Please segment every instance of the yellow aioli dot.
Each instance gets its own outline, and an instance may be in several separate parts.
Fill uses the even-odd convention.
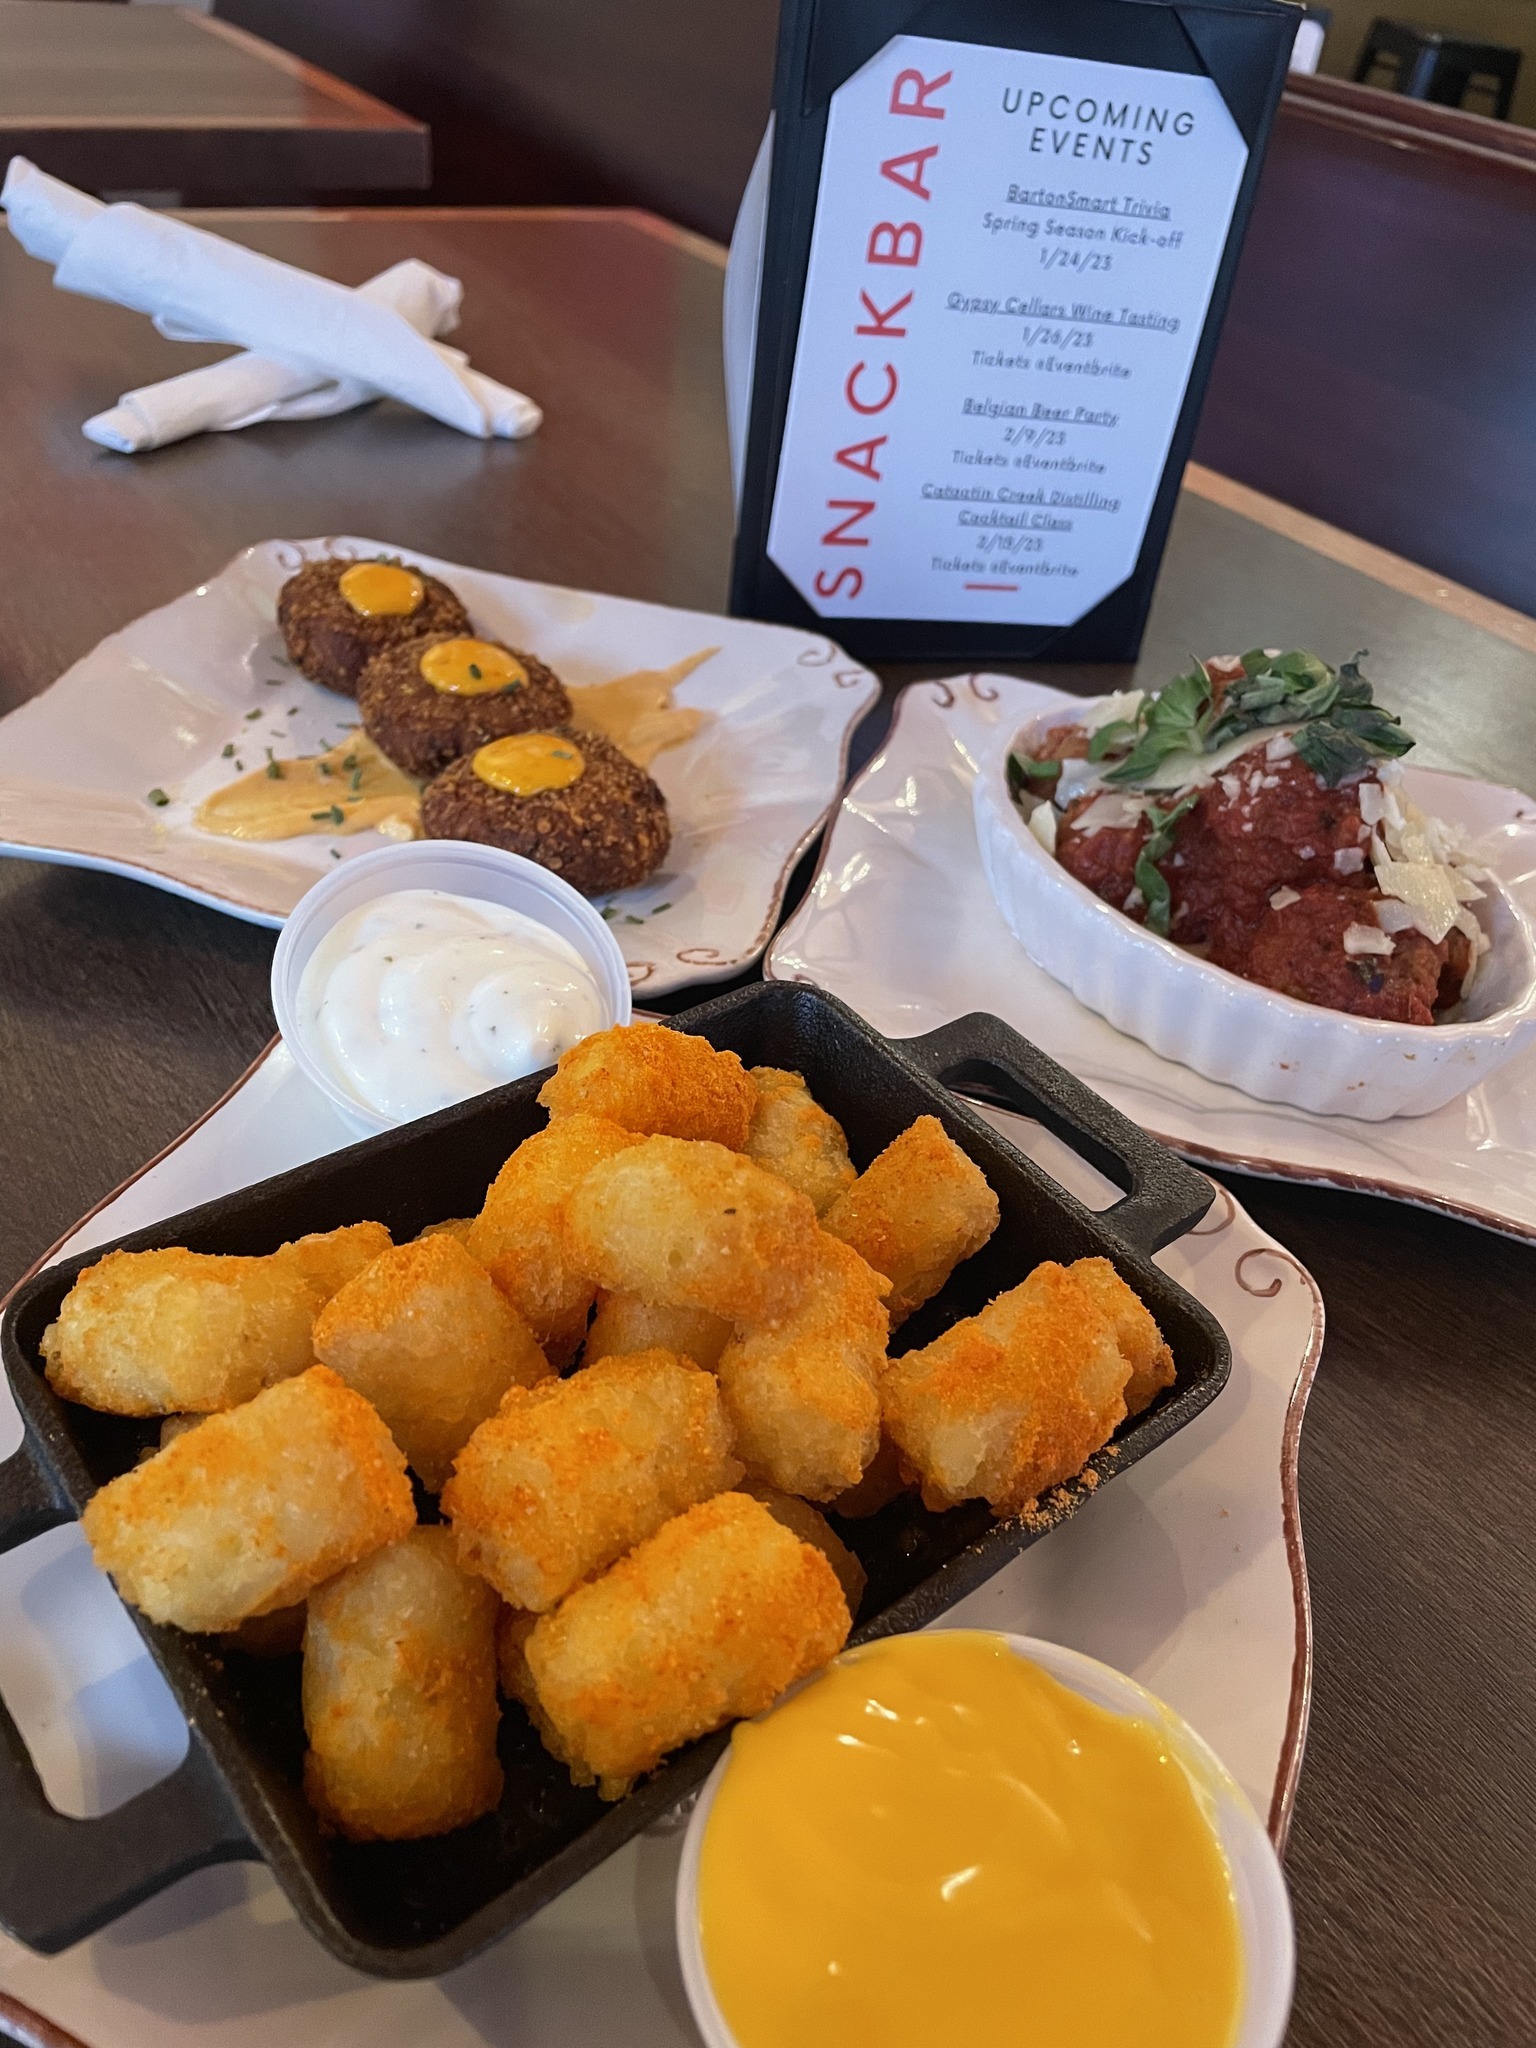
[[[584,756],[572,740],[558,734],[532,733],[507,736],[478,748],[471,763],[476,776],[492,788],[518,796],[528,796],[563,789],[575,783],[585,771]]]
[[[528,678],[526,668],[506,650],[486,641],[465,637],[436,642],[422,651],[418,669],[425,680],[440,692],[457,695],[477,695],[498,693],[526,685]]]
[[[1231,1870],[1170,1729],[1096,1707],[983,1631],[938,1631],[879,1642],[840,1660],[783,1706],[734,1730],[730,1761],[704,1829],[698,1888],[701,1942],[712,1987],[738,2048],[934,2048],[934,2043],[1072,2043],[1074,2048],[1230,2048],[1241,2008],[1243,1965]]]
[[[422,605],[426,594],[422,578],[413,571],[397,565],[378,562],[356,563],[339,578],[339,592],[352,609],[365,617],[410,615]]]

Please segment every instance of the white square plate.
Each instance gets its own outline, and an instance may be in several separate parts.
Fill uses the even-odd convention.
[[[997,676],[975,675],[913,685],[902,694],[887,743],[850,788],[831,827],[813,887],[774,941],[764,972],[771,978],[810,981],[843,998],[889,1037],[917,1035],[976,1009],[1001,1016],[1163,1142],[1197,1160],[1263,1174],[1393,1196],[1527,1238],[1536,1234],[1536,1049],[1520,1053],[1478,1087],[1429,1115],[1367,1122],[1260,1101],[1161,1056],[1090,1011],[1029,958],[998,912],[983,871],[973,821],[971,783],[999,728],[1081,701],[1043,685]],[[1466,827],[1480,861],[1496,872],[1528,912],[1536,912],[1536,802],[1516,791],[1442,772],[1408,767],[1408,788],[1425,809]]]
[[[0,853],[121,872],[259,924],[277,926],[321,871],[384,843],[375,831],[248,844],[203,834],[190,821],[196,803],[239,771],[260,766],[267,746],[286,756],[322,750],[358,719],[354,702],[304,680],[286,662],[274,617],[278,589],[306,558],[404,553],[384,542],[335,537],[262,543],[244,551],[204,585],[112,634],[36,698],[0,720]],[[676,701],[715,714],[689,743],[662,754],[651,769],[669,802],[674,842],[664,867],[643,885],[609,898],[610,920],[636,985],[650,995],[731,975],[758,957],[774,927],[791,870],[839,797],[851,731],[879,693],[876,678],[819,635],[518,580],[412,553],[408,557],[459,592],[480,632],[535,651],[577,687],[643,668],[666,668],[709,647],[719,650],[679,685]],[[171,797],[163,808],[148,801],[151,789]]]

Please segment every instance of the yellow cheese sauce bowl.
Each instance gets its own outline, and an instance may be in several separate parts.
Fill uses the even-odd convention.
[[[701,1792],[685,1841],[677,1888],[677,1935],[683,1980],[706,2048],[930,2048],[972,2040],[1027,2048],[1058,2039],[1080,2048],[1279,2048],[1290,2011],[1294,1956],[1289,1903],[1275,1850],[1239,1786],[1192,1728],[1132,1679],[1082,1654],[1032,1638],[956,1628],[883,1639],[847,1653],[757,1721],[743,1724]]]

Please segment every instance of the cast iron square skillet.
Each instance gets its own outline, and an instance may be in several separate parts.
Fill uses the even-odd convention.
[[[508,1783],[499,1811],[452,1835],[418,1843],[355,1845],[323,1835],[301,1792],[302,1731],[296,1658],[263,1663],[133,1615],[191,1728],[188,1755],[171,1776],[101,1818],[69,1819],[49,1807],[15,1724],[0,1706],[0,1925],[43,1952],[59,1951],[186,1873],[217,1860],[266,1858],[308,1928],[343,1961],[380,1977],[422,1977],[456,1966],[519,1923],[699,1785],[726,1742],[724,1732],[690,1746],[615,1805],[573,1786],[514,1705],[502,1717],[501,1753]],[[1107,1482],[1203,1410],[1227,1380],[1230,1352],[1217,1322],[1154,1265],[1149,1255],[1196,1223],[1211,1201],[1211,1186],[998,1020],[979,1014],[904,1044],[889,1044],[842,1004],[808,987],[763,983],[693,1009],[673,1022],[756,1064],[796,1069],[843,1124],[860,1167],[920,1114],[933,1113],[982,1168],[999,1196],[1003,1220],[993,1239],[900,1333],[899,1348],[923,1344],[1021,1279],[1040,1259],[1106,1255],[1147,1302],[1174,1351],[1177,1382],[1091,1462],[1096,1482]],[[510,1151],[544,1122],[537,1075],[123,1238],[121,1249],[184,1245],[208,1253],[267,1253],[284,1240],[363,1219],[382,1220],[402,1242],[432,1221],[473,1212]],[[131,1467],[158,1427],[57,1401],[42,1375],[38,1341],[77,1274],[109,1246],[52,1266],[18,1291],[3,1325],[4,1361],[27,1426],[24,1447],[0,1469],[0,1550],[76,1516],[97,1487]],[[909,1495],[840,1530],[870,1574],[854,1642],[925,1625],[1073,1511],[1091,1488],[1072,1483],[1029,1522],[994,1522],[981,1502],[934,1516]],[[1127,1192],[1108,1212],[1091,1213],[946,1090],[945,1081],[983,1091],[1045,1123]]]

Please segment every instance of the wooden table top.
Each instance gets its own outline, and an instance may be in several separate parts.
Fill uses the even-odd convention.
[[[221,217],[240,240],[350,282],[414,253],[465,279],[464,345],[482,368],[538,396],[548,424],[527,444],[475,443],[388,404],[326,423],[209,437],[134,459],[103,454],[80,437],[79,422],[130,386],[213,356],[165,342],[134,314],[53,293],[45,270],[0,238],[0,440],[14,484],[0,499],[0,709],[24,701],[109,630],[192,586],[244,545],[267,537],[356,530],[475,565],[705,609],[724,603],[731,522],[719,368],[719,254],[638,214],[409,213]],[[1315,1711],[1288,1859],[1300,1943],[1295,2048],[1527,2043],[1536,2033],[1536,1958],[1524,1933],[1536,1855],[1536,1603],[1532,1594],[1536,1483],[1520,1448],[1536,1417],[1529,1339],[1536,1250],[1398,1204],[1233,1176],[1242,1200],[1319,1278],[1329,1311],[1329,1338],[1302,1440],[1302,1509],[1316,1626]],[[0,1181],[0,1286],[227,1087],[268,1039],[270,934],[116,877],[0,861],[0,1115],[12,1168]],[[1429,762],[1536,787],[1536,625],[1197,473],[1176,518],[1139,675],[1157,683],[1197,651],[1272,639],[1340,656],[1367,645]],[[1104,688],[1105,671],[1036,669],[1082,690]]]
[[[26,155],[44,169],[97,194],[194,194],[212,201],[283,201],[332,192],[423,189],[430,181],[430,143],[426,126],[351,85],[228,23],[171,6],[109,4],[109,0],[0,0],[0,165],[13,154]]]

